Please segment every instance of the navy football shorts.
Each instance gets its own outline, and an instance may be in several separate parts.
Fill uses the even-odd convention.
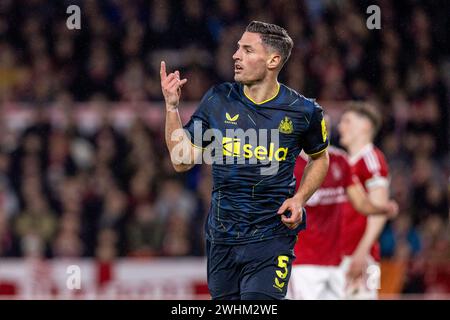
[[[239,300],[254,297],[267,297],[267,299],[275,299],[279,300],[284,299],[287,291],[288,282],[290,277],[292,263],[295,258],[294,251],[297,236],[284,236],[253,243],[237,245],[232,245],[216,244],[206,241],[208,288],[213,299]]]

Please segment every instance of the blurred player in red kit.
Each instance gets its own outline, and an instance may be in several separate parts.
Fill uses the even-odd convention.
[[[381,125],[380,115],[374,107],[366,103],[360,102],[352,102],[346,108],[339,122],[338,129],[340,136],[340,144],[347,149],[352,172],[361,182],[365,189],[371,202],[378,206],[385,206],[389,201],[389,170],[383,153],[373,145],[373,141]],[[382,215],[365,217],[349,204],[344,211],[342,222],[342,235],[341,244],[343,259],[341,269],[347,279],[347,298],[377,299],[381,273],[379,265],[380,257],[380,250],[378,242],[378,238],[388,218]]]
[[[288,294],[289,299],[306,299],[310,300],[323,299],[346,299],[346,276],[348,262],[343,266],[342,262],[342,247],[344,210],[353,207],[362,213],[361,217],[366,218],[366,215],[376,215],[392,217],[396,215],[398,210],[397,205],[394,201],[388,201],[383,204],[376,204],[370,200],[368,195],[356,176],[352,174],[352,169],[345,152],[334,147],[329,147],[330,165],[325,180],[318,191],[311,197],[306,206],[308,214],[307,229],[300,236],[295,248],[296,259],[294,263]],[[307,159],[302,153],[297,159],[294,173],[297,180],[297,188],[307,164]]]

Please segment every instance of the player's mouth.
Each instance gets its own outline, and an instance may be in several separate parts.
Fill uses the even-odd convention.
[[[243,70],[242,66],[238,65],[240,64],[235,64],[234,71],[236,73],[238,73]]]

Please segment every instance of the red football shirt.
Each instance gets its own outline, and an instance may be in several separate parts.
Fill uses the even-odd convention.
[[[350,163],[353,175],[357,176],[367,192],[371,188],[381,186],[389,187],[388,172],[388,167],[384,156],[382,152],[371,143],[365,147],[357,154],[349,158]],[[357,212],[348,202],[343,212],[342,227],[342,254],[347,256],[352,255],[363,235],[367,224],[367,216]],[[380,249],[377,241],[371,249],[371,254],[376,261],[380,261]]]
[[[340,242],[341,234],[341,223],[342,205],[348,202],[345,189],[353,183],[352,180],[351,169],[345,153],[340,150],[330,146],[329,148],[330,162],[329,169],[324,181],[321,186],[313,195],[306,204],[305,208],[307,212],[307,229],[299,233],[299,237],[295,249],[296,261],[295,259],[294,264],[322,265],[326,266],[339,264],[341,260]],[[304,170],[308,160],[300,156],[297,159],[294,171],[297,183],[296,188],[297,190]]]

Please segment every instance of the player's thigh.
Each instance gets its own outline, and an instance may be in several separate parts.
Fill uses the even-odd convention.
[[[304,300],[316,300],[320,299],[327,287],[328,271],[326,267],[311,265],[294,265],[292,268],[291,276],[289,284],[287,299]]]
[[[235,258],[235,254],[232,246],[213,244],[207,240],[206,246],[207,264],[207,278],[208,286],[212,299],[217,300],[235,300],[240,299],[239,280],[240,269],[239,269]]]
[[[245,262],[240,282],[241,288],[241,296],[248,293],[259,293],[264,294],[274,299],[285,299],[291,272],[292,263],[295,258],[293,254],[293,250],[296,240],[295,235],[291,237],[283,237],[272,239],[259,243],[248,245],[245,252]]]
[[[344,295],[346,299],[356,299],[354,300],[363,299],[378,299],[378,291],[380,286],[381,276],[381,270],[379,264],[369,255],[368,262],[366,272],[363,274],[363,278],[361,282],[359,282],[357,286],[349,286],[346,280],[346,275],[349,269],[351,261],[351,257],[344,257],[340,267],[341,276],[344,277]]]
[[[345,292],[346,278],[344,273],[338,265],[334,267],[329,267],[329,273],[328,284],[327,288],[324,292],[324,296],[322,298],[325,300],[341,300],[345,298]]]
[[[379,263],[377,262],[370,256],[368,260],[368,264],[364,278],[364,285],[361,291],[362,299],[378,299],[378,295],[381,283],[381,269]]]

